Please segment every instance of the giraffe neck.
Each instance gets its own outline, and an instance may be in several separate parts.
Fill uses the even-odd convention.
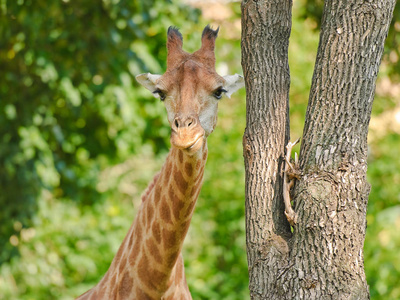
[[[173,147],[169,153],[160,173],[156,175],[142,197],[143,202],[132,225],[108,271],[98,286],[108,286],[115,290],[103,292],[109,296],[125,293],[129,297],[135,296],[135,299],[160,299],[171,286],[175,285],[188,291],[184,275],[182,260],[180,256],[183,243],[188,230],[196,202],[201,189],[205,165],[207,157],[207,146],[205,142],[203,148],[190,157],[183,151]]]

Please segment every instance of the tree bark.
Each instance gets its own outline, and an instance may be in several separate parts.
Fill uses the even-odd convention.
[[[291,25],[291,15],[292,1],[288,0],[280,1],[250,1],[242,1],[242,65],[246,84],[247,100],[247,117],[246,128],[243,141],[246,176],[246,229],[247,249],[250,283],[250,294],[253,299],[263,299],[266,292],[271,289],[275,281],[270,280],[285,267],[288,253],[287,239],[291,236],[290,227],[284,215],[282,180],[283,162],[285,146],[289,139],[289,124],[288,107],[290,80],[288,58],[288,48]]]
[[[366,180],[367,160],[367,135],[377,75],[383,51],[383,47],[392,16],[395,0],[372,1],[325,1],[320,38],[300,154],[300,171],[302,175],[295,185],[293,195],[298,221],[291,233],[283,215],[282,200],[281,176],[284,147],[288,140],[288,96],[289,80],[287,62],[287,42],[290,31],[290,1],[249,1],[242,1],[242,64],[245,76],[247,96],[247,125],[244,137],[244,151],[246,174],[246,216],[247,246],[250,282],[249,286],[251,299],[369,299],[369,294],[363,263],[363,245],[365,236],[367,203],[370,187]]]

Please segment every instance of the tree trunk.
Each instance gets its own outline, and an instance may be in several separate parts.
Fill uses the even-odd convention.
[[[242,63],[246,82],[247,100],[247,125],[244,137],[244,152],[246,172],[246,216],[247,246],[250,282],[250,294],[252,299],[369,299],[369,293],[363,266],[363,244],[365,236],[367,201],[370,187],[366,180],[367,160],[367,136],[377,74],[394,6],[396,0],[370,1],[325,1],[321,32],[300,154],[300,170],[302,175],[296,183],[293,194],[298,221],[291,233],[283,215],[282,184],[281,176],[284,147],[288,140],[288,95],[289,79],[287,61],[287,47],[290,30],[290,17],[291,1],[242,1]]]
[[[288,59],[288,48],[291,25],[291,14],[292,2],[288,0],[274,2],[270,1],[250,1],[242,1],[242,63],[246,85],[247,99],[247,120],[245,133],[243,139],[244,155],[246,175],[246,229],[247,251],[250,281],[249,287],[251,297],[255,299],[262,299],[275,283],[274,277],[285,267],[288,253],[287,239],[291,236],[290,227],[284,215],[282,184],[283,159],[285,146],[289,139],[289,124],[288,107],[290,81]]]

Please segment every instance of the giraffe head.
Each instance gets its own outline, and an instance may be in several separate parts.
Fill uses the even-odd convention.
[[[224,93],[229,96],[244,85],[243,77],[237,74],[222,77],[215,72],[215,58],[214,49],[218,31],[206,26],[202,33],[201,48],[193,53],[187,53],[182,48],[183,40],[179,30],[173,27],[168,28],[167,52],[167,70],[163,75],[141,74],[136,77],[137,81],[163,101],[166,107],[169,123],[171,127],[171,146],[182,149],[191,155],[201,149],[207,137],[215,128],[217,120],[218,103]]]

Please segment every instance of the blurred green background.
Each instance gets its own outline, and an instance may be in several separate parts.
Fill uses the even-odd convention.
[[[0,299],[71,299],[93,286],[106,271],[133,219],[143,190],[154,174],[161,166],[169,147],[169,129],[163,104],[135,82],[134,76],[142,72],[163,73],[166,66],[166,30],[172,24],[182,29],[185,50],[192,51],[199,49],[201,32],[206,24],[221,27],[216,47],[217,69],[221,75],[240,73],[240,2],[195,1],[115,0],[91,1],[0,0]],[[184,247],[187,279],[194,299],[248,299],[244,222],[244,171],[241,140],[245,125],[245,93],[243,89],[231,98],[221,100],[218,127],[208,140],[209,152],[204,184]],[[368,225],[365,247],[365,266],[372,299],[400,299],[400,164],[399,153],[400,145],[399,12],[397,8],[387,43],[379,77],[370,128],[368,177],[372,187],[367,215]],[[318,41],[318,30],[322,1],[300,0],[294,2],[292,33],[290,43],[292,140],[301,136]]]

